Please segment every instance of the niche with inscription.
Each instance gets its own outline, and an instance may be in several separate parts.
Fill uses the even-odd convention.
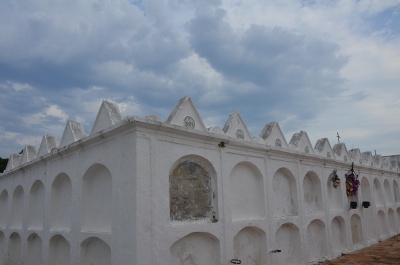
[[[215,198],[214,185],[215,177],[212,171],[210,173],[209,167],[203,165],[203,163],[187,159],[179,162],[172,171],[169,178],[170,206],[170,219],[179,221],[186,220],[195,220],[211,218],[213,221],[217,221],[216,210],[213,202]]]

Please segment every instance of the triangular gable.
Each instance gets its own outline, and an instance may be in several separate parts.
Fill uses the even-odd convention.
[[[315,155],[316,154],[321,155],[321,156],[329,158],[334,159],[335,157],[333,150],[327,138],[323,138],[318,140],[314,148]]]
[[[370,151],[361,153],[362,160],[364,165],[373,167],[373,159],[372,152],[368,152]]]
[[[381,168],[382,168],[382,156],[380,155],[374,155],[373,158],[374,167]]]
[[[312,145],[306,132],[304,131],[300,131],[299,133],[295,133],[292,137],[289,144],[290,148],[298,151],[301,152],[312,154],[314,154],[314,149],[313,151]]]
[[[228,119],[224,126],[223,130],[227,136],[237,139],[252,141],[252,137],[249,132],[243,120],[238,112],[234,112],[230,114]]]
[[[7,172],[19,166],[22,156],[22,154],[11,154],[7,165],[5,170],[3,171],[6,172]]]
[[[207,129],[208,131],[208,132],[221,135],[225,135],[225,133],[221,127],[217,126],[213,126]]]
[[[36,147],[35,147],[31,145],[26,145],[24,148],[22,156],[20,161],[20,165],[22,165],[31,161],[35,159],[37,155],[37,152]]]
[[[186,96],[180,99],[176,106],[171,113],[166,122],[166,123],[171,124],[202,131],[208,131],[202,120],[193,102],[190,97]]]
[[[390,170],[391,165],[390,158],[388,157],[382,157],[382,163],[381,167],[386,170]]]
[[[118,108],[117,104],[107,101],[103,101],[101,104],[100,108],[96,117],[91,133],[97,132],[107,128],[121,121],[122,120],[119,108]]]
[[[38,153],[38,157],[45,155],[51,152],[52,149],[57,148],[56,137],[53,135],[49,135],[45,134],[42,139],[41,145],[40,145]]]
[[[339,143],[334,145],[333,150],[336,159],[339,160],[346,162],[350,162],[351,160],[351,159],[346,146],[344,143]]]
[[[351,149],[349,152],[351,159],[352,162],[354,162],[354,164],[363,165],[362,160],[362,158],[361,153],[359,148],[353,148],[355,149]]]
[[[260,133],[259,136],[263,138],[265,142],[265,144],[271,146],[275,146],[288,149],[288,145],[286,140],[278,123],[276,122],[273,122],[266,124]]]
[[[85,136],[85,133],[83,128],[81,124],[75,121],[68,121],[65,128],[60,144],[60,148],[68,145],[81,139]]]

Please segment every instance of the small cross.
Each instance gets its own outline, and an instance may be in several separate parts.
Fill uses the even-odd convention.
[[[340,140],[341,136],[340,138],[338,131],[337,133],[338,143],[340,143]]]

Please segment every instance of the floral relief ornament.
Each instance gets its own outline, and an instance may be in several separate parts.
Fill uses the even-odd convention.
[[[337,176],[337,171],[335,170],[334,169],[332,173],[333,175],[332,181],[333,185],[333,188],[336,188],[340,186],[341,181],[338,175]]]
[[[354,170],[354,164],[353,162],[351,170],[346,174],[345,173],[346,181],[346,188],[347,196],[355,196],[358,194],[358,190],[360,183],[360,182],[358,179],[358,175]]]

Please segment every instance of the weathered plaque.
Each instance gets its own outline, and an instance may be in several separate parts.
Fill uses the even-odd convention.
[[[186,116],[184,120],[185,127],[194,129],[195,127],[195,122],[193,118],[189,116]]]

